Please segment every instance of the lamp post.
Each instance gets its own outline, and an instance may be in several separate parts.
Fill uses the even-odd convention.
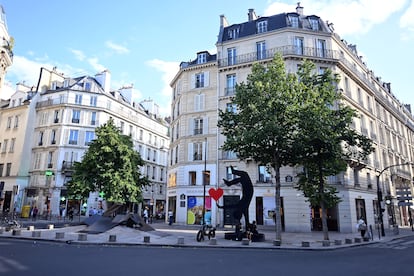
[[[206,224],[205,223],[205,214],[206,210],[205,206],[206,196],[206,175],[207,157],[207,138],[205,138],[204,149],[204,170],[202,176],[203,174],[203,201],[202,218],[202,225]]]
[[[383,172],[392,167],[401,166],[412,164],[411,162],[405,162],[407,163],[397,164],[391,165],[384,168],[377,176],[377,193],[378,201],[377,199],[378,205],[378,212],[379,212],[378,216],[378,220],[380,225],[381,233],[382,236],[385,236],[385,233],[383,221],[383,210],[381,205],[382,199],[382,192],[379,184],[380,180],[380,176],[381,176]]]

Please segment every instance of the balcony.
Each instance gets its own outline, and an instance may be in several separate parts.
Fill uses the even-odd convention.
[[[66,176],[71,176],[74,170],[74,162],[63,161],[62,164],[62,170],[61,168],[62,174],[64,174]]]

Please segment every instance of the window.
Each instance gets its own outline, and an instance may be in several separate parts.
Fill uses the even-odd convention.
[[[162,167],[160,170],[160,179],[158,180],[163,181],[164,170]]]
[[[320,57],[326,57],[326,41],[324,40],[318,39],[317,42],[317,56]]]
[[[53,129],[51,133],[51,144],[56,144],[56,130]]]
[[[79,131],[77,130],[70,130],[69,140],[69,144],[73,145],[77,145],[78,141],[78,135]]]
[[[193,185],[192,186],[196,185],[196,172],[194,171],[190,171],[189,174],[189,185]]]
[[[156,175],[156,168],[154,165],[152,168],[152,179],[155,179]]]
[[[195,75],[195,88],[201,88],[205,86],[204,79],[204,73],[200,73]]]
[[[12,164],[11,163],[7,163],[6,165],[6,169],[5,176],[10,176],[11,174],[11,166]]]
[[[7,122],[6,129],[10,129],[11,127],[12,121],[12,117],[8,117],[7,120]]]
[[[8,139],[5,139],[3,143],[2,151],[4,154],[7,150],[8,143]]]
[[[10,142],[9,152],[12,153],[14,152],[14,147],[16,138],[12,138]]]
[[[16,115],[15,117],[14,124],[14,128],[18,128],[19,122],[19,116]]]
[[[312,30],[317,31],[319,31],[319,20],[315,18],[311,18],[313,19],[309,19],[309,22]]]
[[[85,145],[88,145],[86,146],[90,145],[90,144],[95,137],[95,132],[93,131],[86,131],[85,134]]]
[[[75,123],[79,124],[80,120],[80,110],[73,110],[72,115],[72,123]]]
[[[264,41],[256,43],[257,53],[257,58],[258,60],[265,59],[266,57],[266,46]]]
[[[4,165],[2,162],[0,165],[0,177],[4,176],[3,175]]]
[[[235,113],[237,112],[237,105],[234,103],[227,103],[226,106],[226,110],[230,112]]]
[[[210,171],[203,171],[203,183],[201,184],[206,185],[210,185]]]
[[[236,76],[235,74],[231,74],[226,76],[227,77],[226,86],[226,96],[233,95],[234,95],[236,83]]]
[[[149,149],[147,149],[147,160],[150,160],[151,150]]]
[[[207,54],[205,53],[199,53],[198,56],[197,60],[197,64],[199,64],[206,63],[207,59]]]
[[[38,145],[41,146],[43,145],[43,139],[44,133],[45,132],[41,131],[40,130],[39,135]]]
[[[52,168],[53,166],[53,152],[48,152],[47,164],[47,168]]]
[[[234,179],[234,174],[233,176],[231,167],[226,167],[226,178],[227,180],[231,180]],[[237,167],[234,167],[232,168],[237,170]]]
[[[299,18],[296,16],[289,16],[290,24],[291,22],[291,27],[295,28],[299,28]]]
[[[204,110],[204,94],[197,94],[199,95],[195,95],[195,97],[194,101],[195,105],[194,110],[196,111],[200,111]]]
[[[142,142],[143,138],[143,131],[141,128],[139,131],[139,140],[141,140]]]
[[[54,113],[54,123],[58,123],[59,121],[59,110],[55,110]]]
[[[258,166],[259,178],[259,182],[266,183],[270,183],[271,181],[271,176],[267,169],[267,168],[268,167],[260,165],[262,166]]]
[[[235,65],[236,63],[236,48],[229,48],[228,50],[227,48],[227,53],[228,65]]]
[[[298,55],[303,55],[304,53],[304,41],[302,37],[295,37],[294,44],[295,53]]]
[[[84,86],[85,91],[91,91],[91,83],[90,82],[86,82],[85,81]]]
[[[96,107],[97,105],[97,96],[91,96],[90,99],[90,106],[92,106]]]
[[[260,33],[267,32],[267,21],[259,21],[261,22],[257,22],[257,33]]]
[[[93,125],[96,125],[96,121],[97,113],[96,112],[92,112],[91,115],[91,123],[89,124]]]
[[[233,28],[228,30],[228,38],[231,39],[235,39],[239,37],[239,28],[237,27],[238,28]]]
[[[82,105],[82,95],[80,94],[76,94],[75,97],[75,103],[80,105],[81,103]]]
[[[193,161],[198,161],[203,160],[203,143],[199,142],[195,143],[193,143]]]
[[[194,135],[198,135],[203,134],[203,119],[201,118],[197,118],[195,119],[194,120]]]

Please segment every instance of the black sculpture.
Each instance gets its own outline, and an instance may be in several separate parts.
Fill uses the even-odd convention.
[[[253,195],[253,185],[249,176],[247,172],[234,169],[231,165],[231,170],[232,174],[240,176],[230,181],[223,179],[224,183],[228,186],[236,185],[240,183],[242,187],[242,196],[240,200],[235,204],[222,206],[217,205],[218,208],[234,208],[233,216],[236,221],[236,232],[224,236],[227,239],[240,240],[244,237],[250,238],[252,240],[260,241],[264,239],[264,235],[257,233],[255,226],[255,232],[256,233],[252,234],[252,225],[249,220],[249,206],[251,202]],[[240,220],[244,214],[245,224],[246,228],[244,232],[241,232],[241,225]]]

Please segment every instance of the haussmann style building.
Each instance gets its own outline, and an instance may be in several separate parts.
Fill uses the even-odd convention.
[[[242,191],[236,186],[226,187],[222,179],[233,179],[229,166],[247,171],[254,184],[254,195],[250,205],[249,217],[260,225],[274,225],[275,197],[274,174],[251,160],[239,161],[235,153],[221,150],[225,138],[217,127],[218,110],[237,110],[231,101],[235,91],[235,84],[244,81],[251,72],[252,63],[260,62],[266,64],[279,52],[283,55],[287,72],[295,72],[304,59],[310,59],[321,72],[329,68],[341,78],[337,89],[342,93],[344,102],[356,110],[359,116],[353,120],[352,128],[372,139],[375,150],[363,163],[356,160],[349,161],[346,171],[328,178],[327,182],[337,188],[342,201],[334,208],[328,209],[328,227],[330,231],[356,232],[355,224],[361,216],[366,218],[368,224],[375,226],[381,221],[380,209],[384,209],[383,224],[385,228],[395,225],[408,226],[411,215],[412,172],[414,128],[410,107],[400,102],[392,92],[391,83],[384,82],[367,66],[358,53],[356,45],[349,44],[336,33],[332,24],[315,15],[306,15],[299,3],[295,11],[258,18],[252,8],[248,12],[247,21],[230,25],[224,15],[220,16],[220,28],[217,44],[217,55],[202,50],[192,61],[181,63],[180,68],[171,83],[173,93],[170,136],[171,140],[169,161],[167,198],[168,208],[174,212],[176,224],[200,224],[203,212],[211,212],[212,224],[230,226],[234,224],[230,210],[217,209],[214,199],[209,196],[208,190],[220,187],[225,191],[219,205],[227,205],[239,200]],[[322,227],[320,208],[312,208],[300,192],[294,188],[300,168],[284,167],[281,172],[282,226],[285,231],[320,231]]]

